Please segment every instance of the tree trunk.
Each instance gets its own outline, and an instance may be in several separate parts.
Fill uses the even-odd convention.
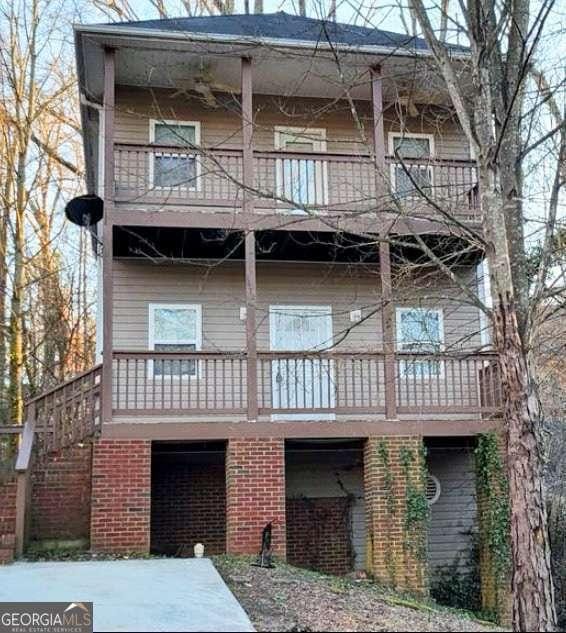
[[[21,424],[23,420],[23,386],[22,382],[24,357],[23,340],[23,298],[25,278],[25,262],[24,258],[25,238],[25,171],[26,153],[21,151],[18,157],[16,181],[16,201],[14,239],[14,273],[10,312],[9,343],[9,407],[10,422],[14,424]]]
[[[535,384],[531,377],[528,357],[520,339],[517,311],[514,301],[500,295],[494,310],[494,342],[500,361],[504,408],[507,476],[509,482],[511,539],[513,562],[512,582],[513,602],[513,630],[526,631],[554,631],[556,619],[547,519],[544,501],[540,444],[537,437],[540,418],[540,408]]]

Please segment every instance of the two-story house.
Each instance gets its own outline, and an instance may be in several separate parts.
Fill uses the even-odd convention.
[[[91,482],[88,533],[93,550],[179,554],[202,542],[208,553],[256,554],[264,527],[271,522],[273,551],[293,563],[336,573],[365,569],[381,581],[421,592],[437,570],[458,560],[462,571],[469,569],[477,517],[473,456],[474,437],[497,426],[497,373],[486,347],[485,320],[459,284],[482,293],[481,252],[463,239],[467,228],[477,230],[481,218],[475,164],[424,41],[388,32],[278,13],[153,20],[75,27],[76,49],[89,196],[71,202],[67,215],[92,230],[99,272],[98,368],[32,405],[43,451],[68,445],[94,432],[88,460]],[[408,517],[408,498],[425,495],[431,516]],[[455,278],[450,279],[424,256],[428,248],[451,263]],[[466,49],[450,48],[465,72]]]

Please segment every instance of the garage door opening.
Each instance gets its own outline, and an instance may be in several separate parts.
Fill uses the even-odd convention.
[[[225,554],[226,542],[226,493],[225,460],[226,447],[224,442],[194,443],[154,442],[152,448],[151,532],[151,553],[169,556],[192,556],[195,543],[202,543],[205,547],[205,555]]]
[[[476,486],[474,452],[475,442],[473,438],[430,438],[425,441],[427,452],[427,468],[428,472],[427,491],[430,513],[428,540],[428,554],[431,594],[438,602],[450,606],[475,610],[480,608],[480,588]]]
[[[330,574],[343,575],[365,568],[365,546],[366,536],[363,482],[363,444],[356,440],[316,440],[302,441],[286,441],[286,497],[287,559],[290,564]]]

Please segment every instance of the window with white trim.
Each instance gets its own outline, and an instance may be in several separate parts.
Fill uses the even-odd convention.
[[[433,170],[431,165],[426,163],[434,156],[434,135],[411,133],[389,133],[389,152],[395,158],[391,166],[391,182],[393,192],[400,198],[409,198],[419,196],[421,191],[429,195],[433,184]]]
[[[202,341],[202,311],[200,305],[178,304],[149,304],[149,348],[158,352],[193,352],[201,349]],[[160,376],[193,377],[197,375],[197,361],[192,359],[184,360],[157,360],[153,361],[152,376]]]
[[[171,150],[156,151],[151,157],[151,186],[158,188],[180,188],[190,190],[199,190],[199,166],[196,154],[191,152],[194,147],[200,145],[200,122],[150,120],[150,142],[155,145],[170,146]],[[178,152],[173,149],[174,145],[182,148]]]
[[[397,308],[396,316],[397,346],[399,352],[433,355],[442,351],[444,342],[443,319],[442,311],[437,309],[422,308]],[[442,372],[442,364],[440,360],[432,358],[420,358],[416,355],[413,359],[402,360],[401,368],[404,375],[418,377],[439,377]]]

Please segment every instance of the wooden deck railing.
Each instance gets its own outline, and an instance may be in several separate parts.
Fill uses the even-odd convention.
[[[36,422],[35,433],[37,437],[38,451],[43,452],[56,451],[75,444],[99,429],[102,421],[101,416],[101,364],[67,381],[27,402],[27,417],[33,417]],[[33,410],[33,416],[28,413]]]
[[[372,210],[394,201],[406,205],[427,207],[426,197],[465,219],[476,221],[479,211],[476,163],[472,161],[434,158],[398,160],[392,157],[386,158],[386,172],[381,179],[384,190],[377,191],[375,166],[370,155],[332,152],[255,151],[253,161],[255,206],[258,210],[275,209],[298,212],[310,210],[323,213]],[[185,206],[189,205],[235,209],[241,207],[243,199],[243,155],[241,149],[186,149],[174,146],[115,144],[115,199],[119,202]]]
[[[113,355],[113,409],[124,414],[150,413],[188,413],[201,414],[228,413],[245,413],[247,400],[246,359],[244,354],[237,353],[183,352],[128,352],[116,351]]]
[[[41,455],[71,446],[90,436],[101,427],[101,366],[99,365],[26,402],[25,413],[25,422],[23,426],[0,426],[0,439],[17,435],[18,439],[17,453],[13,467],[17,479],[16,502],[16,555],[22,555],[26,538],[26,516],[29,497],[29,481],[31,464],[34,453]]]
[[[160,415],[177,414],[207,416],[230,414],[245,414],[247,410],[247,361],[244,353],[116,351],[113,363],[113,409],[116,415]],[[383,353],[328,352],[318,353],[278,352],[259,352],[257,375],[258,408],[260,415],[380,415],[385,413],[385,357]],[[396,369],[395,386],[397,410],[400,414],[428,413],[457,414],[494,414],[501,408],[497,372],[493,370],[495,360],[492,354],[446,354],[432,355],[422,354],[395,354]],[[489,399],[484,398],[485,393],[493,394]]]

